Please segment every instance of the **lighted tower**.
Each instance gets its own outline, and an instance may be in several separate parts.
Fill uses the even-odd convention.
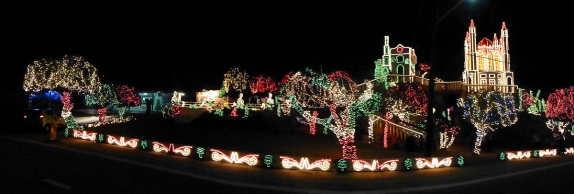
[[[467,31],[464,43],[465,60],[464,65],[464,70],[462,74],[463,81],[466,85],[477,86],[510,86],[514,85],[514,78],[513,73],[510,69],[510,62],[508,42],[508,30],[504,22],[502,23],[501,36],[499,39],[495,33],[492,41],[486,38],[481,39],[477,44],[476,33],[476,29],[472,20],[468,31]],[[512,92],[506,87],[493,87],[504,92]],[[484,87],[470,87],[474,90],[484,89]]]

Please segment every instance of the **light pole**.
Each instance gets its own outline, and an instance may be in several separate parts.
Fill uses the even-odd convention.
[[[432,152],[435,146],[434,141],[434,131],[435,123],[433,107],[434,103],[435,80],[435,76],[436,60],[436,49],[435,42],[436,30],[439,23],[450,13],[461,4],[466,0],[461,0],[454,6],[439,18],[435,23],[433,27],[432,35],[431,40],[431,65],[432,65],[428,72],[429,82],[429,89],[427,113],[426,139],[425,154],[426,157],[432,157]]]

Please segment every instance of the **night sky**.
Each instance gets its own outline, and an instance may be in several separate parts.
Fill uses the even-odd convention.
[[[152,1],[140,1],[129,3],[114,1],[24,1],[0,3],[2,47],[1,63],[4,68],[3,87],[21,92],[26,65],[42,58],[59,58],[66,54],[83,56],[98,69],[103,83],[120,84],[128,83],[137,89],[194,92],[204,89],[219,89],[225,72],[236,67],[252,76],[272,77],[276,82],[291,71],[302,71],[307,67],[326,72],[341,70],[348,71],[356,82],[373,79],[374,61],[382,55],[384,36],[390,36],[391,47],[401,44],[415,48],[419,63],[430,63],[430,58],[432,28],[437,19],[457,4],[459,0],[424,1],[401,0],[397,1],[359,2],[353,1],[232,1],[223,3],[218,1],[186,1],[175,3]],[[505,21],[509,32],[511,68],[515,73],[515,83],[521,88],[532,90],[542,89],[543,94],[548,94],[556,88],[565,88],[571,85],[569,67],[572,63],[571,33],[569,29],[573,21],[567,6],[549,1],[467,0],[447,15],[437,26],[436,37],[437,58],[436,62],[437,76],[446,81],[459,81],[463,70],[463,42],[471,20],[474,20],[479,40],[485,37],[492,39],[494,34],[500,35],[501,23]]]

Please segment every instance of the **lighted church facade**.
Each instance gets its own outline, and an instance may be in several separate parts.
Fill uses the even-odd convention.
[[[389,43],[389,36],[385,36],[385,43],[383,48],[382,63],[384,71],[391,71],[384,73],[391,74],[402,75],[406,75],[415,76],[415,66],[417,62],[417,58],[414,49],[410,47],[406,47],[399,43],[396,47],[392,48]]]
[[[492,41],[485,37],[479,41],[477,41],[476,28],[472,19],[471,23],[466,35],[464,42],[464,51],[465,55],[464,70],[462,74],[462,83],[472,88],[469,90],[475,90],[473,86],[481,86],[480,88],[485,88],[483,86],[495,86],[495,90],[501,90],[504,92],[513,92],[513,87],[505,87],[514,85],[514,75],[510,68],[510,58],[508,40],[508,29],[503,21],[499,39],[495,33]]]

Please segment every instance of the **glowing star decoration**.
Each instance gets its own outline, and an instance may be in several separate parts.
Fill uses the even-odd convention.
[[[272,163],[272,160],[273,156],[271,155],[266,155],[264,159],[264,164],[266,164],[266,168],[267,167],[269,168]]]
[[[227,94],[229,92],[229,88],[232,87],[235,91],[240,92],[246,89],[246,87],[248,84],[248,80],[249,76],[246,72],[242,72],[237,68],[233,68],[224,74],[224,77],[223,86]]]
[[[204,148],[200,147],[199,146],[196,150],[196,152],[198,155],[198,156],[200,159],[203,158],[204,153],[205,155]]]
[[[317,160],[312,163],[309,163],[309,159],[305,157],[302,157],[300,162],[292,158],[285,156],[280,156],[281,161],[282,159],[281,165],[282,163],[283,168],[290,169],[294,167],[296,167],[302,170],[312,170],[317,168],[323,171],[325,171],[329,170],[331,160],[329,159],[323,159]]]
[[[506,157],[507,155],[508,160],[519,159],[523,159],[532,157],[531,156],[531,151],[518,151],[514,152],[506,152]]]
[[[448,167],[451,165],[452,161],[452,157],[450,157],[444,158],[439,161],[439,159],[435,157],[430,160],[429,162],[427,159],[423,158],[416,158],[416,166],[418,169],[429,168],[437,168],[442,166],[444,167]]]
[[[64,88],[70,91],[87,92],[89,95],[99,88],[100,82],[97,69],[90,63],[81,56],[72,56],[66,55],[60,60],[52,60],[44,59],[35,61],[27,66],[27,71],[24,77],[24,82],[23,86],[25,91],[32,91],[37,92],[44,89]]]
[[[242,164],[244,163],[250,166],[253,166],[257,164],[259,155],[257,154],[250,154],[240,157],[239,157],[237,152],[233,151],[230,156],[228,156],[221,151],[215,149],[211,149],[212,155],[211,155],[213,160],[215,161],[219,161],[224,160],[230,163],[234,164]]]
[[[378,160],[373,160],[371,164],[363,160],[353,160],[353,169],[356,171],[361,171],[364,169],[368,169],[372,171],[379,170],[384,170],[386,169],[390,171],[395,171],[398,165],[399,160],[398,159],[394,159],[392,160],[388,160],[384,162],[379,164]]]
[[[342,147],[344,159],[357,159],[356,148],[354,144],[355,123],[357,116],[373,114],[378,110],[379,103],[382,98],[380,94],[374,94],[367,92],[360,94],[357,85],[350,77],[348,73],[341,71],[337,71],[330,74],[317,73],[309,69],[306,70],[308,75],[298,72],[287,78],[282,81],[281,90],[281,94],[288,97],[292,103],[292,107],[304,118],[309,122],[313,122],[323,125],[324,129],[334,133]],[[320,109],[328,110],[331,115],[324,115],[324,118],[317,118],[312,116],[309,109],[313,110]]]
[[[75,138],[78,138],[86,140],[95,141],[97,133],[93,132],[82,131],[74,129],[73,132]]]
[[[490,91],[486,92],[473,92],[467,95],[466,99],[458,101],[463,101],[462,105],[463,113],[463,118],[471,123],[475,126],[477,135],[475,143],[474,154],[480,154],[482,138],[487,132],[512,125],[516,123],[518,119],[516,112],[514,101],[514,97],[509,93],[503,93],[496,91]]]
[[[345,170],[347,167],[347,161],[344,159],[339,159],[338,162],[337,166],[340,171],[345,171]]]
[[[126,138],[122,136],[121,135],[119,139],[111,135],[108,135],[107,142],[107,143],[111,144],[115,144],[123,147],[130,146],[128,147],[136,148],[138,144],[139,139],[131,139],[126,141],[125,139]]]

